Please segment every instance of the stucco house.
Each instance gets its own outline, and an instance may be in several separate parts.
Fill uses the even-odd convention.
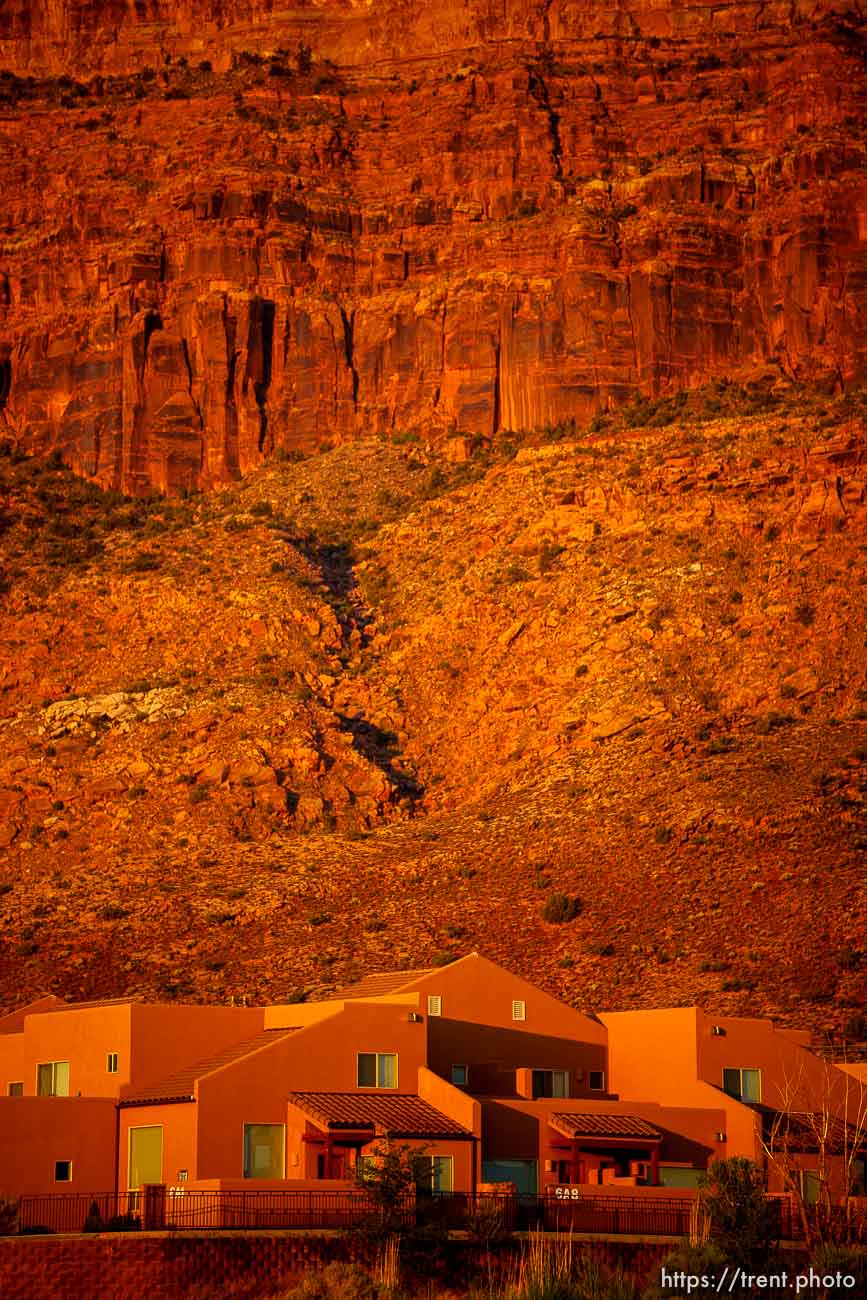
[[[686,1195],[715,1156],[746,1155],[763,1163],[767,1134],[785,1105],[803,1115],[822,1098],[848,1124],[864,1094],[861,1082],[812,1055],[803,1034],[776,1029],[769,1021],[710,1018],[697,1008],[590,1015],[577,1011],[474,952],[446,967],[374,974],[322,1001],[248,1008],[149,1004],[128,998],[74,1006],[47,997],[0,1019],[0,1188],[7,1195],[54,1191],[111,1192],[156,1185],[193,1190],[342,1188],[382,1141],[406,1143],[422,1151],[427,1183],[436,1191],[470,1192],[491,1184],[507,1184],[524,1193],[560,1195],[565,1187],[650,1196],[656,1188]],[[808,1175],[812,1154],[804,1137],[801,1164]]]

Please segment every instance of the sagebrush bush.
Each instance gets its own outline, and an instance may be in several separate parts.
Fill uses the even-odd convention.
[[[543,906],[541,914],[543,920],[549,923],[566,923],[575,919],[582,912],[582,904],[580,898],[570,896],[564,893],[555,892],[548,897]]]

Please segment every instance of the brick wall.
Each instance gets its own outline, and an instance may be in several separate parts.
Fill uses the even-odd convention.
[[[335,1259],[351,1259],[368,1266],[374,1263],[375,1253],[363,1243],[335,1235],[280,1232],[232,1233],[147,1233],[44,1237],[0,1238],[0,1295],[5,1300],[145,1300],[221,1300],[225,1297],[266,1295]],[[667,1242],[596,1241],[575,1243],[575,1247],[612,1268],[619,1266],[642,1282],[655,1272],[672,1246]],[[442,1276],[443,1282],[459,1285],[486,1273],[484,1250],[470,1243],[452,1242]],[[497,1251],[495,1271],[507,1275],[516,1257],[514,1246]]]

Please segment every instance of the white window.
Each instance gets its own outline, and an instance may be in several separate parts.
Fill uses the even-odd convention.
[[[69,1061],[57,1061],[38,1064],[37,1069],[37,1087],[36,1091],[38,1096],[69,1096]]]
[[[244,1177],[248,1179],[284,1179],[285,1145],[285,1124],[244,1124]]]
[[[106,1068],[108,1073],[118,1073],[118,1054],[113,1052],[112,1052],[107,1054],[107,1064]]]
[[[415,1178],[418,1188],[423,1191],[440,1192],[453,1192],[453,1158],[449,1156],[420,1156],[415,1161]]]
[[[534,1099],[545,1098],[567,1098],[569,1094],[569,1072],[560,1070],[532,1070],[532,1094]]]
[[[512,1005],[512,1021],[526,1021],[526,1004],[524,1000],[513,1000]]]
[[[754,1068],[742,1068],[726,1067],[723,1071],[723,1090],[729,1095],[743,1101],[761,1103],[761,1070]]]
[[[464,1064],[453,1064],[451,1068],[451,1081],[453,1085],[460,1086],[466,1086],[468,1083],[468,1065]]]
[[[398,1058],[396,1054],[390,1053],[359,1053],[357,1059],[357,1087],[372,1088],[397,1088]]]
[[[72,1164],[71,1160],[60,1160],[55,1162],[54,1182],[72,1182]]]
[[[428,1016],[440,1017],[442,1014],[442,998],[438,995],[429,995],[427,1000],[428,1012]]]
[[[598,1070],[591,1070],[589,1073],[588,1083],[591,1090],[596,1090],[605,1091],[605,1075],[604,1071]]]

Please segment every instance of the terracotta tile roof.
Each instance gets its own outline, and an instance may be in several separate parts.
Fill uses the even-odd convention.
[[[289,1101],[312,1118],[318,1126],[332,1130],[349,1129],[367,1129],[377,1136],[412,1137],[471,1137],[468,1130],[414,1094],[323,1093],[289,1093]]]
[[[579,1138],[583,1137],[594,1138],[638,1138],[650,1140],[661,1140],[662,1134],[647,1121],[637,1116],[599,1113],[552,1113],[549,1120],[551,1127],[564,1136]]]
[[[253,1037],[225,1048],[219,1053],[207,1059],[194,1063],[155,1083],[122,1095],[120,1099],[120,1105],[139,1105],[151,1103],[194,1101],[196,1081],[222,1067],[274,1043],[294,1032],[294,1028],[283,1028],[278,1030],[263,1030]]]
[[[350,1000],[355,998],[374,997],[397,992],[421,977],[431,973],[433,968],[421,968],[410,970],[384,972],[367,975],[359,981],[344,987],[318,1000],[324,1001],[333,1000]]]

